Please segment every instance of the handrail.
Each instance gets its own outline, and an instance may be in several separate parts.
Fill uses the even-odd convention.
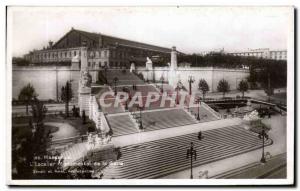
[[[217,112],[211,108],[211,107],[206,104],[207,103],[202,102],[201,104],[202,104],[204,108],[205,108],[215,115],[218,119],[221,119],[222,117],[222,115]]]

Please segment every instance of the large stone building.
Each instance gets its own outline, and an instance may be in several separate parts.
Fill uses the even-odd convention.
[[[226,53],[228,54],[236,56],[239,56],[254,57],[267,59],[278,60],[287,60],[287,50],[271,50],[267,48],[263,49],[251,49],[247,51],[235,52]]]
[[[55,65],[59,64],[66,65],[71,65],[72,59],[77,57],[81,57],[82,47],[86,47],[87,51],[88,65],[89,69],[97,69],[100,67],[106,66],[112,68],[129,67],[132,62],[137,65],[144,64],[147,57],[159,58],[160,57],[170,57],[171,49],[123,39],[98,33],[92,33],[79,30],[73,28],[55,43],[50,40],[48,47],[44,48],[41,50],[35,50],[24,56],[33,64],[51,64]]]

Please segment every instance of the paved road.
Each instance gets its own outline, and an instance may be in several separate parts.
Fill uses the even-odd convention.
[[[52,112],[57,111],[55,112],[63,111],[64,113],[65,109],[65,104],[61,103],[63,104],[45,104],[46,108],[47,106],[48,112]],[[26,106],[22,105],[23,106],[12,106],[12,114],[26,114]],[[70,103],[69,108],[71,112],[71,110],[75,104],[76,108],[77,106],[77,104],[75,103]],[[31,106],[28,106],[29,113],[31,110]]]
[[[61,139],[72,137],[79,135],[79,132],[74,127],[67,123],[51,122],[47,122],[43,124],[56,127],[60,128],[55,132],[51,134],[53,136],[52,140]]]
[[[217,179],[247,179],[268,178],[286,178],[286,162],[287,164],[286,157],[286,153],[284,153],[279,155],[273,156],[269,159],[268,158],[267,163],[263,164],[262,165],[259,161],[227,172],[218,175],[210,178]]]

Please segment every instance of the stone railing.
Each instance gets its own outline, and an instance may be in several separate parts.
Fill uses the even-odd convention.
[[[222,119],[222,115],[217,112],[214,110],[209,106],[205,103],[203,102],[201,102],[202,106],[212,113],[214,115],[219,119]]]
[[[102,122],[101,126],[102,124],[102,129],[105,129],[106,134],[108,131],[109,133],[110,127],[110,126],[107,121],[106,115],[102,112],[101,113],[101,124]]]

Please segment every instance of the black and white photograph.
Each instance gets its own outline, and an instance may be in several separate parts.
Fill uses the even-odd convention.
[[[294,185],[294,138],[294,18],[295,10],[293,6],[6,6],[6,29],[7,119],[7,175],[9,185],[199,185]]]

